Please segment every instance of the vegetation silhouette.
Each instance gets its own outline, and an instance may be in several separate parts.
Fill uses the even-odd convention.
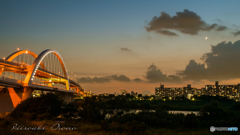
[[[109,133],[130,134],[151,134],[152,131],[161,134],[165,131],[172,132],[169,134],[175,134],[175,132],[188,132],[199,131],[199,134],[204,134],[209,132],[209,126],[224,127],[240,127],[240,103],[229,101],[223,101],[219,98],[213,98],[218,100],[208,101],[203,101],[199,99],[204,99],[207,97],[202,97],[196,98],[196,101],[184,100],[181,96],[180,100],[175,101],[169,100],[164,101],[162,100],[135,100],[130,96],[117,96],[111,95],[106,97],[100,96],[87,97],[81,100],[78,100],[73,103],[65,104],[63,100],[56,95],[52,94],[47,94],[37,98],[29,98],[21,103],[11,112],[10,117],[16,119],[20,118],[24,120],[32,121],[36,120],[40,121],[45,120],[62,120],[66,121],[65,125],[80,125],[82,131],[86,132],[86,133],[101,132],[101,134]],[[186,115],[182,114],[174,114],[166,112],[172,109],[180,109],[183,108],[198,108],[199,115],[191,113]],[[0,120],[0,124],[4,127],[8,127],[13,124],[12,120]],[[137,113],[130,113],[129,111],[134,109],[137,110],[144,110]],[[89,129],[93,127],[93,131]]]

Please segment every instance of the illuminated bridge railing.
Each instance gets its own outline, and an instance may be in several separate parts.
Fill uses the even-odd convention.
[[[0,59],[0,75],[2,78],[6,78],[14,80],[16,80],[25,86],[34,85],[44,86],[61,89],[73,91],[77,88],[81,88],[81,87],[78,83],[74,81],[69,79],[65,64],[64,63],[62,58],[58,52],[54,50],[46,50],[41,53],[38,55],[30,51],[26,50],[22,50],[13,53],[6,58],[2,59]]]

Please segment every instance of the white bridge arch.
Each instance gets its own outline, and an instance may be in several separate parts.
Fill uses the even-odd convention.
[[[65,76],[67,80],[66,83],[66,90],[70,90],[69,79],[67,71],[66,66],[61,56],[56,50],[48,49],[40,53],[31,66],[27,75],[24,81],[24,85],[27,86],[33,81],[35,74],[39,66],[42,62],[43,60],[48,54],[53,53],[58,59],[60,63],[64,73],[64,78]]]

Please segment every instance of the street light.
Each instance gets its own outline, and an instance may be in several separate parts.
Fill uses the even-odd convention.
[[[19,48],[17,48],[17,51],[19,51]]]

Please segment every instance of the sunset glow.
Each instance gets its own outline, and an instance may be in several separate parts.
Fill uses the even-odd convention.
[[[73,2],[61,1],[48,1],[44,0],[39,2],[4,1],[0,2],[1,29],[0,34],[0,58],[6,57],[17,50],[30,50],[25,52],[27,54],[34,52],[38,55],[42,50],[51,49],[57,50],[61,55],[66,65],[67,70],[71,79],[79,82],[83,89],[87,91],[91,89],[93,93],[120,93],[122,87],[129,91],[141,92],[148,91],[154,94],[154,88],[163,84],[167,87],[184,87],[190,84],[194,87],[199,88],[203,87],[207,84],[213,84],[217,81],[222,84],[227,83],[235,84],[240,83],[240,70],[238,74],[239,65],[236,61],[240,56],[240,28],[239,24],[240,20],[239,16],[240,12],[239,7],[240,1],[233,1],[229,2],[225,1],[207,1],[207,5],[201,1],[154,1],[150,2],[133,0],[129,1],[109,1],[105,0],[101,1],[77,1]]]

